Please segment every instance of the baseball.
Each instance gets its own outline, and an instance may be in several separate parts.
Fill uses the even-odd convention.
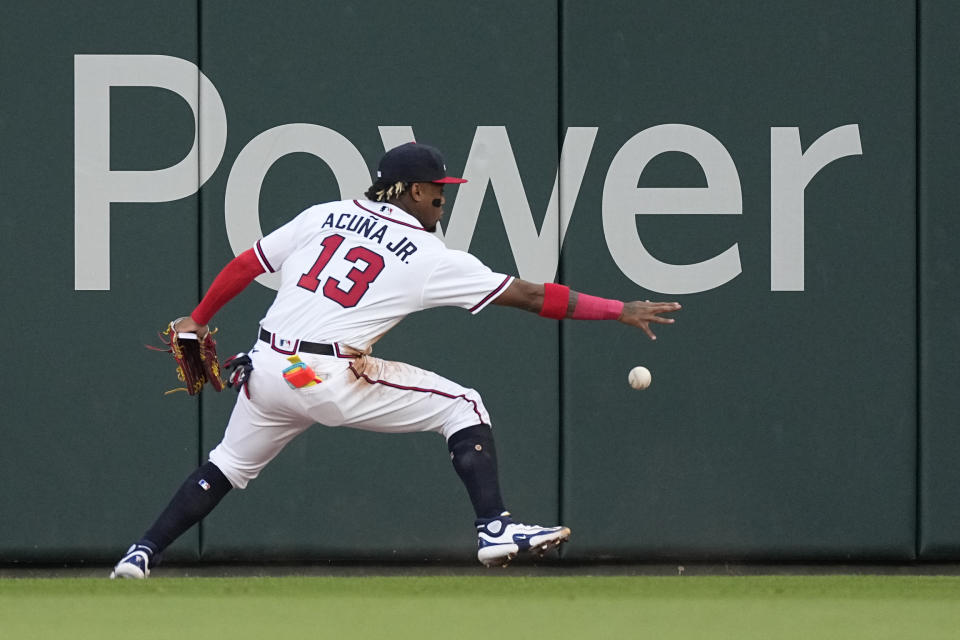
[[[637,366],[629,371],[628,379],[630,386],[635,389],[640,390],[646,389],[651,383],[652,379],[651,372],[645,367],[641,366]]]

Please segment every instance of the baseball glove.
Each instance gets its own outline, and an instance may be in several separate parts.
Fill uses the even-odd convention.
[[[166,392],[168,394],[184,390],[190,395],[195,395],[201,391],[207,382],[218,392],[223,389],[224,384],[221,378],[221,368],[216,349],[216,343],[212,336],[215,331],[210,331],[200,339],[195,333],[178,333],[173,327],[177,321],[175,319],[162,334],[158,334],[161,341],[167,348],[148,347],[154,350],[171,353],[177,365],[177,377],[186,385]]]

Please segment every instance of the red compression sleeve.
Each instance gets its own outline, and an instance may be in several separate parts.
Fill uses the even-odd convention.
[[[252,249],[248,249],[228,263],[216,277],[203,299],[190,315],[200,325],[207,325],[218,310],[247,286],[259,275],[265,271]]]
[[[569,294],[570,290],[567,286],[554,283],[546,283],[544,286],[544,297],[542,307],[539,315],[547,318],[562,319],[566,317],[569,300]]]
[[[594,320],[602,320],[619,319],[624,307],[623,301],[601,298],[581,293],[578,293],[576,304],[572,317],[573,319]]]

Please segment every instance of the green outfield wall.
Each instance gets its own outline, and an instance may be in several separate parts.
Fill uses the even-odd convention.
[[[921,518],[917,547],[922,558],[955,559],[960,556],[960,502],[957,491],[960,486],[960,398],[956,384],[960,376],[960,322],[957,311],[957,284],[960,279],[960,258],[954,244],[960,236],[960,218],[955,198],[958,170],[955,142],[960,134],[960,127],[955,116],[958,90],[956,79],[960,73],[960,56],[955,45],[956,26],[960,23],[960,8],[953,4],[931,2],[922,4],[920,63],[918,68],[920,90],[918,136],[919,187],[917,192],[920,251],[918,288],[920,300],[918,309],[920,432],[919,511]]]
[[[769,3],[571,1],[406,3],[278,1],[130,3],[108,0],[94,4],[7,1],[0,11],[0,184],[7,354],[3,375],[0,516],[0,563],[108,562],[141,534],[184,478],[219,440],[234,400],[233,392],[162,395],[177,382],[168,358],[144,348],[169,319],[189,313],[225,262],[313,203],[362,195],[383,149],[414,139],[443,148],[450,172],[471,181],[449,191],[444,241],[476,255],[496,271],[620,299],[679,300],[685,308],[655,342],[619,323],[557,322],[495,306],[474,317],[457,308],[411,316],[376,345],[376,355],[428,368],[481,392],[493,418],[507,504],[521,520],[567,524],[575,531],[563,557],[578,561],[955,561],[960,559],[958,320],[955,184],[960,10],[942,2],[803,0]],[[440,436],[391,436],[317,426],[296,440],[245,491],[232,492],[211,516],[167,551],[173,561],[349,560],[468,561],[474,553],[473,513]],[[264,278],[217,314],[219,349],[225,354],[249,349],[277,284]],[[653,370],[653,385],[641,393],[626,386],[627,371],[639,363]]]

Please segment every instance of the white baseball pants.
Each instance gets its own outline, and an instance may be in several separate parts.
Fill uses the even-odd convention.
[[[243,489],[294,438],[315,423],[331,427],[341,426],[387,433],[437,432],[447,438],[457,431],[480,423],[491,424],[490,417],[478,393],[433,373],[407,364],[366,356],[350,358],[299,353],[301,359],[324,381],[314,386],[292,389],[280,373],[290,365],[287,356],[272,349],[270,345],[259,340],[250,353],[254,368],[247,382],[248,393],[240,393],[221,442],[212,450],[209,457],[236,488]]]

